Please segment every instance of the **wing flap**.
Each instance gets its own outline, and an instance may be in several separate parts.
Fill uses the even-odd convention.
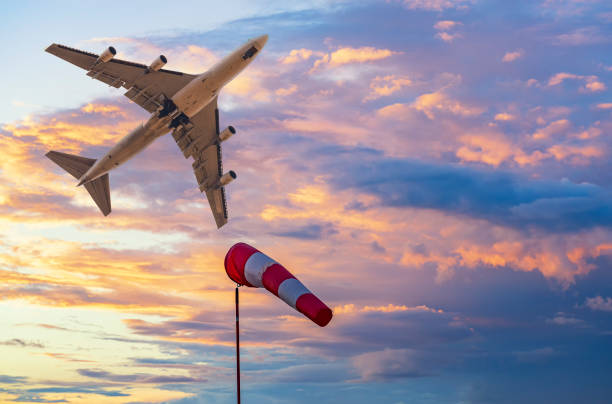
[[[210,205],[216,224],[218,228],[222,227],[223,225],[227,223],[227,211],[225,193],[224,187],[219,187],[212,190],[206,191],[206,195]]]

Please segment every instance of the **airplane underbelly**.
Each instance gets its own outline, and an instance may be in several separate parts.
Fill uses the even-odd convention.
[[[205,83],[201,82],[196,85],[189,85],[175,94],[172,100],[180,111],[189,117],[196,115],[201,110],[211,101],[215,94]]]
[[[107,153],[105,165],[109,170],[123,163],[141,151],[157,138],[156,133],[147,126],[141,125],[136,128],[126,136]]]

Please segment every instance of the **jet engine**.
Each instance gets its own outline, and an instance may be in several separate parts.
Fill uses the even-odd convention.
[[[230,171],[224,174],[219,180],[219,182],[220,186],[224,186],[228,184],[238,177],[237,176],[235,172],[231,170]]]
[[[116,51],[114,47],[110,46],[103,52],[100,55],[96,61],[96,63],[101,63],[99,62],[105,63],[109,61],[116,55]]]
[[[236,131],[234,127],[232,126],[228,126],[227,128],[222,131],[219,135],[219,140],[222,142],[230,138],[230,137],[236,133]]]
[[[161,69],[167,62],[167,58],[163,55],[161,55],[153,61],[148,67],[148,71],[157,71]]]

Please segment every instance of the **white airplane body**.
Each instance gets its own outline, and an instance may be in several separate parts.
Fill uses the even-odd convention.
[[[48,157],[79,180],[78,186],[84,185],[104,215],[111,212],[108,173],[141,151],[159,137],[171,131],[174,138],[186,158],[192,157],[194,161],[192,165],[201,192],[206,192],[217,226],[221,227],[228,221],[224,187],[237,176],[232,170],[222,175],[220,144],[236,132],[231,125],[219,133],[217,97],[220,90],[251,63],[255,55],[267,43],[268,35],[262,35],[254,40],[250,40],[204,73],[197,76],[161,69],[167,60],[162,54],[150,66],[114,59],[115,49],[110,47],[99,56],[57,44],[50,45],[46,51],[88,70],[88,75],[115,87],[124,87],[130,89],[124,94],[152,114],[146,123],[139,126],[123,138],[101,158],[96,160],[53,151],[46,153]]]

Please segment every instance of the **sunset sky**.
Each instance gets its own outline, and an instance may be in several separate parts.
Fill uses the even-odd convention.
[[[224,254],[236,241],[248,242],[279,261],[333,309],[334,319],[322,329],[262,289],[241,288],[242,403],[607,403],[612,395],[612,168],[612,4],[605,0],[522,0],[252,1],[216,2],[6,2],[1,5],[3,50],[0,86],[4,92],[0,128],[0,403],[235,403],[233,284],[223,269]],[[98,53],[111,44],[120,58],[148,64],[161,53],[168,57],[168,69],[200,74],[247,39],[269,34],[265,50],[219,96],[221,126],[234,125],[238,133],[224,144],[223,168],[235,170],[239,178],[227,187],[230,222],[218,231],[205,197],[199,192],[190,164],[168,135],[110,174],[113,213],[104,218],[84,189],[75,187],[76,180],[43,156],[50,149],[96,159],[149,115],[117,90],[87,77],[84,71],[43,51],[52,42]]]

